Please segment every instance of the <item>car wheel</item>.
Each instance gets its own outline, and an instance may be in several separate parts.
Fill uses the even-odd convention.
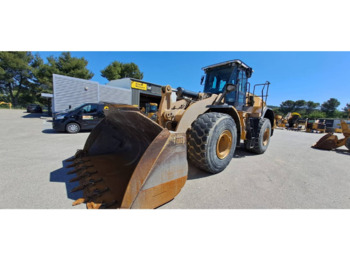
[[[68,123],[66,126],[66,131],[69,133],[78,133],[80,130],[80,125],[78,123],[72,122],[73,123]]]

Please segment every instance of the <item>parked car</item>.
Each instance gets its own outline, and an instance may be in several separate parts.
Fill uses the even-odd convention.
[[[42,112],[42,107],[40,105],[36,104],[31,104],[27,106],[27,112],[30,113],[42,113],[43,111]]]
[[[60,132],[77,133],[82,130],[91,130],[105,117],[104,113],[104,109],[105,105],[102,103],[88,103],[80,106],[74,109],[65,112],[61,112],[54,114],[53,119],[53,129]]]

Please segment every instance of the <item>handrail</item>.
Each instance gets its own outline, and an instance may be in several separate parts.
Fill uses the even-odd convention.
[[[262,84],[258,84],[254,85],[253,92],[253,97],[255,94],[255,88],[258,86],[262,86],[261,95],[262,100],[262,104],[261,105],[263,110],[263,106],[265,102],[266,105],[267,100],[269,87],[270,83],[271,82],[267,81],[266,82]],[[266,94],[264,94],[264,91],[266,87]],[[260,97],[259,95],[258,97]]]

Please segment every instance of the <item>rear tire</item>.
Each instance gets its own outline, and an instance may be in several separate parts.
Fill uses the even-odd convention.
[[[347,139],[345,143],[345,145],[350,152],[350,137],[348,138]]]
[[[237,130],[236,125],[231,116],[221,113],[211,112],[200,115],[193,123],[188,135],[188,158],[197,167],[207,172],[215,174],[224,170],[230,162],[233,156],[236,147],[237,139]]]
[[[78,123],[72,122],[70,124],[69,122],[66,126],[66,130],[67,132],[72,134],[77,133],[80,131],[80,125]]]
[[[259,121],[258,131],[257,129],[258,138],[257,136],[255,139],[251,140],[248,139],[244,141],[244,145],[246,150],[257,154],[263,154],[267,149],[270,141],[271,133],[271,123],[269,119],[263,118]]]

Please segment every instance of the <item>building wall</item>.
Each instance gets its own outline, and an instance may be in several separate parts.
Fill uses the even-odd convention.
[[[127,89],[118,87],[113,87],[105,85],[99,85],[99,101],[101,102],[114,103],[127,104],[131,105],[131,88]]]
[[[108,86],[114,86],[123,88],[128,89],[130,89],[131,83],[131,79],[129,78],[125,78],[121,79],[113,80],[107,83]]]
[[[53,83],[54,95],[52,103],[53,107],[52,111],[54,112],[63,111],[70,108],[75,108],[85,103],[97,103],[101,102],[114,103],[138,105],[140,104],[140,95],[143,94],[151,95],[161,97],[161,86],[135,79],[127,78],[110,81],[107,85],[101,85],[97,82],[65,76],[53,74]],[[135,88],[131,88],[132,81],[140,82],[147,84],[147,90],[142,90]]]
[[[70,108],[68,107],[74,108],[79,106],[85,103],[98,103],[98,94],[99,84],[96,82],[70,77],[58,75],[53,74],[53,77],[54,105],[53,111],[56,112],[65,110]]]

